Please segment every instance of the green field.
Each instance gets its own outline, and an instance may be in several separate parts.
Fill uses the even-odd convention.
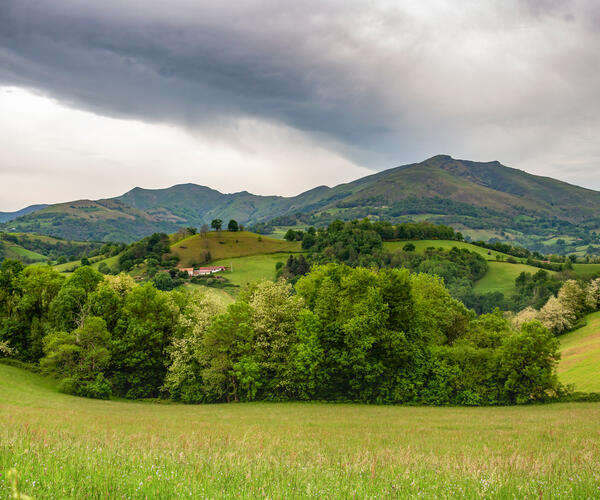
[[[485,276],[475,283],[474,290],[477,293],[485,293],[498,291],[508,295],[516,292],[515,283],[515,279],[523,272],[535,274],[540,269],[524,264],[514,264],[503,262],[488,261],[489,268]],[[551,274],[555,274],[551,271],[547,272]]]
[[[437,408],[308,403],[266,403],[187,406],[174,404],[90,400],[56,393],[53,381],[0,363],[0,497],[7,497],[5,471],[13,467],[19,472],[22,492],[39,498],[351,498],[598,498],[600,479],[600,404],[580,403],[491,408]]]
[[[186,283],[183,287],[183,289],[188,291],[199,290],[203,291],[216,296],[223,300],[224,304],[230,304],[235,300],[233,296],[223,289],[212,287],[191,283]]]
[[[558,370],[561,381],[566,384],[573,384],[576,390],[590,392],[600,392],[600,311],[586,317],[587,324],[583,327],[566,334],[560,337],[562,357]]]
[[[274,253],[272,254],[266,254],[234,258],[222,259],[212,262],[211,265],[221,265],[229,267],[232,266],[233,270],[222,274],[224,276],[235,285],[244,286],[251,282],[266,279],[275,279],[275,266],[277,262],[286,262],[290,254],[288,253]]]
[[[578,276],[583,277],[589,276],[590,277],[596,274],[600,273],[600,264],[573,264],[573,270]]]
[[[102,256],[94,257],[90,258],[91,267],[97,270],[99,266],[102,262],[106,263],[110,269],[115,270],[118,268],[119,255],[106,258]],[[77,267],[81,266],[81,260],[77,260],[64,263],[53,266],[56,271],[61,272],[68,272],[73,269]]]
[[[288,230],[292,229],[296,231],[305,231],[308,226],[304,225],[298,225],[296,226],[275,226],[273,230],[274,231],[269,234],[269,238],[270,237],[278,239],[283,239]]]
[[[171,245],[171,252],[179,257],[179,266],[187,267],[193,264],[200,265],[205,261],[206,252],[210,252],[211,262],[219,260],[253,255],[270,254],[281,252],[293,252],[300,251],[300,242],[288,242],[284,240],[272,238],[248,232],[238,232],[221,231],[217,232],[210,232],[205,235],[195,235],[179,241]]]
[[[28,250],[21,246],[10,242],[4,242],[5,254],[5,258],[16,259],[26,258],[32,261],[46,261],[48,258],[40,253]]]

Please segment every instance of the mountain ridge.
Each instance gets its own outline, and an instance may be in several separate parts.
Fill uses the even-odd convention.
[[[119,196],[103,200],[81,200],[52,205],[15,219],[10,223],[20,231],[69,237],[75,235],[95,239],[130,241],[148,231],[173,231],[185,225],[199,226],[217,218],[224,220],[235,219],[240,223],[268,225],[273,219],[279,225],[325,224],[336,218],[349,219],[366,217],[399,221],[412,217],[437,223],[445,223],[474,233],[483,231],[508,240],[533,235],[549,238],[553,235],[565,235],[579,242],[597,243],[585,240],[583,230],[600,230],[600,192],[574,185],[548,177],[538,176],[503,165],[499,161],[479,162],[455,159],[448,155],[437,155],[421,162],[398,166],[332,187],[321,185],[294,196],[258,195],[244,191],[224,193],[209,187],[191,183],[181,183],[167,188],[151,189],[136,187]],[[80,224],[78,232],[73,227]]]
[[[0,223],[9,222],[19,217],[36,211],[47,207],[49,204],[34,204],[36,205],[31,205],[19,210],[12,212],[0,212]]]

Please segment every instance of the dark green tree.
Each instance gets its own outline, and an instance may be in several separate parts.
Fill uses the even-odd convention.
[[[239,228],[237,221],[236,221],[233,219],[231,219],[228,224],[228,230],[231,232],[237,232]]]

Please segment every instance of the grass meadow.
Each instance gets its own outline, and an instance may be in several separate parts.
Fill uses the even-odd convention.
[[[259,281],[263,279],[268,279],[272,280],[275,278],[277,262],[286,262],[291,253],[273,253],[271,254],[266,254],[243,257],[219,259],[211,263],[211,265],[232,267],[232,270],[221,274],[232,283],[244,287],[249,283],[255,281]]]
[[[475,283],[474,290],[477,293],[483,293],[499,291],[508,296],[516,292],[515,279],[523,272],[534,274],[540,269],[524,264],[514,264],[503,262],[498,262],[490,261],[488,264],[489,268],[485,276]],[[546,271],[550,274],[554,274],[554,271]]]
[[[576,390],[590,392],[600,392],[600,311],[586,316],[586,325],[560,337],[562,358],[558,368],[560,380],[565,384],[573,384]]]
[[[175,404],[92,400],[59,394],[51,380],[0,363],[0,497],[8,497],[6,471],[13,467],[18,471],[21,492],[39,498],[437,498],[599,498],[600,492],[600,404],[580,403],[491,408],[444,408],[364,406],[348,404],[260,403],[186,406]]]
[[[37,252],[31,251],[20,246],[9,242],[4,242],[5,250],[6,254],[6,258],[10,258],[14,259],[25,258],[30,259],[30,261],[46,261],[47,257]]]
[[[215,260],[263,254],[269,254],[281,252],[296,252],[301,250],[299,242],[289,242],[282,240],[247,232],[212,231],[204,235],[198,234],[179,241],[171,245],[171,251],[180,258],[179,265],[184,268],[194,263],[202,265],[205,253],[210,252],[212,264]]]

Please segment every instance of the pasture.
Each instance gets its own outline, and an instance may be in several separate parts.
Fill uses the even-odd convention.
[[[211,266],[217,260],[254,255],[269,254],[284,252],[295,252],[300,251],[300,242],[288,242],[284,240],[272,238],[248,232],[213,231],[204,235],[198,234],[179,241],[170,246],[172,253],[178,256],[180,267],[191,267],[194,263],[197,267],[206,261],[206,256],[210,253]]]
[[[562,358],[558,367],[559,379],[565,384],[573,384],[576,390],[590,392],[600,392],[600,312],[590,314],[586,318],[586,325],[576,330],[570,332],[560,337]]]
[[[30,261],[37,261],[42,262],[48,260],[48,258],[40,253],[29,250],[19,245],[15,244],[11,242],[6,241],[0,243],[0,244],[4,244],[5,254],[6,258],[14,259],[18,260],[24,258]]]
[[[584,264],[573,264],[573,270],[579,278],[590,278],[599,274],[600,274],[600,264],[588,264],[582,263]]]
[[[263,279],[267,279],[274,280],[276,271],[275,266],[277,262],[286,262],[290,254],[288,253],[273,253],[271,254],[265,254],[234,258],[229,258],[217,260],[211,263],[211,265],[232,267],[233,270],[221,274],[232,283],[242,287],[253,281],[259,281]]]
[[[600,403],[579,403],[491,408],[444,408],[376,406],[312,403],[269,403],[202,405],[197,406],[83,399],[58,393],[52,380],[0,363],[0,497],[8,496],[5,471],[13,467],[19,472],[21,492],[40,498],[403,498],[408,497],[451,498],[597,498],[600,493]]]
[[[516,292],[515,279],[523,272],[534,274],[540,269],[524,264],[514,264],[503,262],[490,261],[488,264],[489,268],[485,276],[475,283],[474,290],[477,293],[483,293],[499,291],[508,296]],[[555,274],[551,271],[546,271],[550,274]]]

